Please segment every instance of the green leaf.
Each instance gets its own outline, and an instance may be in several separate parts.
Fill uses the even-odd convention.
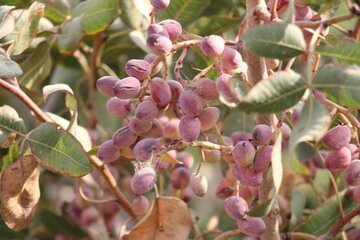
[[[40,219],[42,223],[46,226],[47,230],[55,234],[63,234],[80,238],[86,237],[83,231],[77,226],[71,223],[65,218],[54,213],[49,210],[43,210],[40,214]]]
[[[316,52],[324,56],[333,57],[334,57],[342,64],[360,64],[360,42],[340,41],[339,43],[334,46],[331,47],[327,46],[319,46],[316,50]]]
[[[7,136],[12,133],[16,133],[18,135],[23,136],[26,132],[26,128],[24,122],[19,116],[17,112],[11,107],[7,105],[3,105],[5,106],[0,107],[0,143],[4,141],[6,141]]]
[[[70,9],[71,7],[69,2],[68,1],[60,0],[62,1],[45,0],[39,0],[46,5],[45,12],[45,17],[52,21],[56,23],[61,23],[67,19],[69,17],[70,13]]]
[[[93,152],[91,152],[92,154],[89,153],[89,152],[92,148],[92,143],[91,138],[88,131],[83,127],[79,125],[78,125],[75,130],[73,134],[76,139],[80,142],[84,149],[84,150],[88,152],[88,155],[92,155],[96,155],[97,153],[97,151],[96,150],[96,154],[93,154]],[[54,122],[59,125],[63,128],[66,129],[69,127],[70,121],[50,112],[46,112],[46,116],[47,114],[53,121]]]
[[[265,216],[269,214],[274,203],[276,198],[273,198],[256,207],[250,211],[246,212],[246,216],[247,215],[254,217],[261,217]]]
[[[310,97],[303,108],[301,114],[299,121],[296,125],[292,130],[291,136],[289,140],[289,147],[287,152],[288,154],[289,164],[293,171],[299,173],[308,173],[308,170],[301,164],[300,164],[295,151],[296,148],[299,143],[309,141],[319,141],[323,136],[326,132],[329,127],[331,120],[329,113],[327,109],[322,103],[317,100]]]
[[[306,44],[301,29],[295,25],[291,24],[286,25],[280,24],[271,24],[269,25],[260,25],[250,30],[243,35],[242,39],[245,43],[247,48],[256,54],[266,57],[284,60],[292,58],[305,53],[306,49]]]
[[[37,2],[34,2],[30,7],[26,13],[26,18],[13,45],[12,44],[13,49],[12,54],[15,55],[21,54],[24,51],[29,47],[33,39],[36,35],[38,31],[38,27],[40,20],[44,15],[44,11],[45,5],[41,3]]]
[[[326,97],[341,105],[346,106],[353,106],[360,107],[360,66],[327,66],[320,69],[316,74],[313,81],[313,87],[324,92],[326,95]]]
[[[70,134],[55,124],[47,123],[43,123],[29,133],[26,140],[30,143],[30,147],[34,155],[38,158],[41,166],[51,171],[64,175],[75,177],[83,176],[90,172],[92,168],[87,154],[79,142]]]
[[[312,235],[319,236],[325,233],[341,218],[336,196],[334,196],[329,199],[308,218],[305,222],[292,230],[299,232],[311,233]],[[349,211],[349,210],[355,206],[355,202],[354,202],[346,196],[345,191],[340,194],[341,201],[345,212]]]
[[[206,0],[177,0],[175,1],[171,1],[169,7],[162,11],[159,15],[160,19],[173,19],[178,21],[183,25],[181,26],[185,27],[195,20],[196,20],[198,16],[200,16],[202,12],[210,3],[210,1]]]
[[[77,108],[77,101],[74,94],[73,90],[66,84],[59,83],[59,84],[48,85],[43,88],[43,93],[45,101],[49,95],[56,92],[62,92],[66,94],[66,106],[69,110],[72,117],[68,127],[67,128],[68,131],[73,134],[76,132],[77,124],[78,111]]]
[[[7,57],[4,52],[0,51],[0,78],[6,78],[15,77],[21,75],[23,72],[19,65],[14,61]]]
[[[4,6],[0,6],[0,39],[2,38],[6,35],[10,33],[14,30],[15,26],[15,18],[11,12],[11,11],[14,7],[15,6],[11,6],[3,5]]]
[[[301,220],[303,215],[303,211],[305,207],[306,201],[306,199],[303,193],[297,189],[293,189],[292,191],[291,198],[291,219],[290,221],[291,225],[295,225],[296,224]]]
[[[135,4],[134,1],[123,0],[119,0],[119,6],[121,11],[121,15],[120,16],[124,23],[129,26],[133,28],[138,29],[140,28],[142,18],[142,14],[138,9]]]
[[[246,112],[265,112],[269,113],[281,111],[293,106],[299,101],[304,94],[306,88],[305,79],[299,74],[295,72],[291,71],[281,71],[283,72],[278,72],[272,75],[266,80],[262,81],[255,85],[240,103],[239,105],[239,109]]]
[[[239,25],[241,22],[241,18],[237,18],[224,16],[204,16],[195,20],[189,27],[189,32],[200,35],[204,35],[219,34],[219,35],[234,27]]]
[[[104,31],[111,23],[117,16],[117,12],[118,6],[117,0],[87,0],[84,4],[80,10],[80,13],[83,14],[82,28],[86,34],[92,35]]]
[[[32,89],[40,84],[50,75],[52,66],[52,59],[50,53],[51,48],[51,44],[46,41],[42,41],[44,42],[39,43],[33,53],[20,65],[24,72],[24,74],[19,78],[19,82],[26,88]]]
[[[289,150],[292,151],[295,149],[296,145],[302,142],[311,141],[319,141],[323,136],[326,132],[330,125],[331,118],[330,118],[328,109],[320,102],[314,98],[310,97],[303,108],[299,121],[293,129],[289,142]]]
[[[72,55],[72,54],[78,47],[84,35],[81,27],[82,21],[82,17],[77,17],[65,23],[62,29],[62,33],[59,36],[57,40],[58,46],[60,53],[64,54],[65,55]]]

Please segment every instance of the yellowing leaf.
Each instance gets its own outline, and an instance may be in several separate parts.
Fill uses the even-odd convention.
[[[190,213],[186,204],[181,200],[177,198],[173,197],[158,197],[154,202],[151,211],[134,227],[131,232],[123,237],[124,240],[147,240],[151,239],[162,240],[182,240],[189,239],[190,229],[191,231],[192,223]]]
[[[1,207],[0,212],[4,221],[8,227],[15,231],[19,231],[31,224],[32,219],[36,210],[36,208],[40,198],[39,177],[40,173],[37,162],[34,156],[28,155],[29,156],[20,157],[20,159],[5,169],[0,180],[0,195]]]
[[[177,159],[173,157],[169,154],[168,153],[165,153],[161,154],[159,159],[160,161],[164,161],[170,163],[176,164],[180,163]]]

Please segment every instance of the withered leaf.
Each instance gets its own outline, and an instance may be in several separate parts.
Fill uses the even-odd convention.
[[[177,198],[173,197],[158,197],[154,202],[151,209],[147,215],[142,219],[139,222],[129,233],[122,238],[125,240],[172,240],[188,240],[192,224],[190,213],[186,204],[181,200]]]
[[[4,221],[9,228],[15,231],[19,231],[28,226],[31,222],[36,210],[36,208],[40,198],[39,177],[40,173],[37,161],[33,155],[21,156],[17,161],[6,168],[3,173],[0,180],[0,200],[1,204],[0,213]]]

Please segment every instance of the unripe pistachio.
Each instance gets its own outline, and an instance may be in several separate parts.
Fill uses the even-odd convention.
[[[357,159],[352,161],[351,162],[346,168],[344,178],[345,178],[345,182],[349,185],[356,186],[356,185],[360,185],[360,160]]]
[[[272,154],[273,146],[269,145],[268,146],[264,146],[257,150],[257,151],[255,155],[254,165],[254,169],[258,172],[265,172],[268,168],[271,162],[271,158]]]
[[[219,93],[216,87],[216,85],[215,81],[205,78],[201,78],[197,80],[196,80],[194,84],[195,86],[195,92],[202,98],[209,101],[215,100],[219,97]]]
[[[280,128],[280,130],[282,134],[282,136],[285,141],[289,140],[289,139],[291,135],[292,131],[288,124],[284,123],[283,122]]]
[[[126,72],[128,76],[134,77],[140,80],[143,80],[149,78],[152,70],[152,68],[151,64],[144,60],[138,59],[132,59],[128,61],[125,66],[125,72]]]
[[[200,49],[202,53],[206,56],[211,57],[215,57],[220,55],[223,53],[225,46],[225,42],[223,38],[219,36],[215,35],[211,35],[207,37],[205,37],[203,38],[201,43],[200,45]]]
[[[185,116],[181,118],[179,125],[179,132],[182,139],[187,142],[191,142],[196,140],[199,136],[201,129],[201,123],[199,119],[188,116]]]
[[[233,132],[230,136],[233,141],[234,144],[236,144],[241,141],[248,141],[253,138],[252,137],[250,133],[240,132],[241,131],[237,131]]]
[[[139,195],[145,193],[149,191],[153,188],[156,183],[157,178],[155,170],[152,167],[148,166],[137,170],[132,178],[131,183],[131,187],[134,193]]]
[[[327,147],[331,149],[339,149],[343,147],[348,145],[351,139],[351,132],[350,128],[344,125],[338,125],[327,132],[322,139],[322,143]]]
[[[162,137],[164,133],[164,130],[162,126],[158,120],[156,119],[155,118],[152,122],[152,126],[150,130],[144,134],[145,137],[149,137],[154,138]]]
[[[135,97],[138,93],[139,94],[141,86],[140,82],[137,78],[131,77],[127,77],[123,79],[122,79],[115,84],[112,89],[114,93],[115,96],[119,98],[124,99]]]
[[[179,167],[173,170],[175,171],[172,172],[170,177],[171,185],[174,189],[184,189],[188,186],[190,179],[190,174],[189,169],[188,169],[185,167]]]
[[[242,220],[244,217],[245,213],[249,210],[247,202],[241,197],[239,196],[234,196],[227,198],[224,203],[224,208],[226,212],[229,216],[235,220]]]
[[[170,0],[150,0],[151,5],[155,8],[160,9],[164,9],[168,7],[170,3]]]
[[[149,201],[145,196],[141,195],[139,196],[137,196],[132,202],[132,206],[135,213],[135,214],[139,215],[143,215],[146,214],[149,209],[150,209],[150,205]]]
[[[220,116],[220,110],[216,107],[208,107],[204,109],[203,109],[198,117],[201,123],[201,131],[207,131],[214,127]]]
[[[347,149],[348,147],[351,152],[352,156],[352,160],[357,159],[359,159],[360,153],[359,154],[359,149],[355,144],[351,144],[351,143],[347,145],[346,144]]]
[[[120,79],[116,77],[110,76],[104,76],[100,78],[96,81],[96,86],[99,91],[103,94],[110,97],[114,96],[113,87]]]
[[[161,144],[159,140],[158,139],[150,138],[145,138],[136,143],[133,150],[133,153],[136,159],[140,161],[146,161],[150,159],[151,157],[156,155],[157,151],[159,151],[161,148]]]
[[[258,217],[254,217],[246,216],[246,218],[237,221],[238,228],[245,234],[258,237],[262,236],[265,233],[266,229],[266,225],[264,221],[260,218]]]
[[[335,171],[341,170],[345,168],[350,164],[351,160],[351,153],[349,149],[345,147],[342,148],[338,150],[336,150],[330,151],[325,160],[325,164],[327,169],[334,172]]]
[[[236,164],[232,166],[234,176],[241,182],[246,185],[253,186],[257,186],[261,184],[263,178],[262,177],[262,173],[260,172],[255,171],[255,170],[248,167],[240,167],[240,166]]]
[[[180,23],[175,20],[171,19],[167,19],[160,22],[158,23],[161,25],[165,28],[168,33],[169,37],[171,41],[175,41],[179,38],[182,33],[182,27]]]
[[[170,103],[171,99],[171,90],[169,86],[164,79],[157,77],[155,78],[154,78],[150,81],[149,86],[150,94],[155,103],[161,108],[163,108],[167,106]]]
[[[81,212],[80,221],[83,226],[86,227],[93,223],[97,221],[97,220],[100,216],[99,210],[97,208],[93,207],[88,207]]]
[[[158,113],[158,109],[156,104],[152,99],[148,101],[144,101],[137,105],[139,106],[136,107],[135,116],[135,117],[141,121],[147,121],[152,120],[157,117]]]
[[[177,101],[183,89],[182,85],[177,81],[173,80],[168,80],[165,82],[169,85],[171,92],[171,101],[172,103]]]
[[[131,103],[130,99],[120,99],[116,97],[111,97],[106,103],[106,107],[108,112],[113,115],[118,116],[125,116],[130,113],[131,109]]]
[[[221,199],[225,199],[233,195],[234,191],[234,188],[230,185],[228,180],[225,178],[223,178],[219,183],[216,190],[216,196]]]
[[[181,92],[179,99],[179,104],[181,109],[185,115],[191,117],[195,117],[199,115],[203,107],[203,105],[200,98],[197,94],[192,91],[188,90]]]
[[[156,60],[160,57],[158,56],[153,53],[148,53],[144,58],[144,60],[151,64],[151,65],[153,69]],[[162,63],[160,61],[153,70],[152,68],[152,70],[151,76],[155,75],[156,74],[160,71],[162,67]]]
[[[149,132],[152,126],[152,121],[150,120],[146,121],[142,121],[135,117],[131,117],[129,123],[129,127],[132,132],[138,135],[145,134],[143,133]]]
[[[150,24],[147,29],[147,34],[148,36],[152,34],[158,34],[163,36],[167,38],[169,38],[169,35],[165,28],[162,25],[158,24]]]
[[[110,162],[114,161],[118,158],[120,157],[120,153],[118,149],[113,145],[113,141],[112,140],[108,140],[106,141],[100,145],[98,152],[98,158],[105,162]]]
[[[256,151],[253,145],[248,141],[239,141],[235,146],[232,153],[233,158],[237,164],[238,164],[242,167],[246,167],[252,164],[254,160]]]
[[[257,145],[268,145],[271,141],[273,137],[273,133],[272,132],[271,127],[268,126],[264,124],[260,124],[256,126],[255,126],[252,132],[253,142]]]
[[[223,52],[221,56],[220,57],[220,67],[223,73],[231,74],[233,70],[234,70],[240,67],[242,63],[242,58],[240,53],[234,49],[230,47],[225,47]]]
[[[118,129],[113,135],[112,137],[113,145],[117,147],[118,148],[128,147],[132,145],[136,141],[137,137],[138,136],[131,131],[130,131],[129,127],[125,127]]]
[[[171,52],[172,48],[172,43],[170,39],[166,37],[159,34],[152,34],[147,37],[147,45],[152,51],[153,52],[158,55],[168,54]]]
[[[202,175],[193,173],[190,178],[190,186],[193,191],[198,197],[202,197],[205,196],[206,193],[208,188],[208,183],[207,179],[203,176]]]
[[[182,163],[183,164],[179,166],[183,166],[189,169],[191,169],[194,163],[194,158],[189,152],[185,151],[183,151],[179,152],[176,156],[176,159]]]
[[[172,140],[178,140],[181,138],[180,135],[179,128],[180,120],[176,118],[172,118],[174,119],[171,119],[167,122],[163,124],[163,130],[164,128],[163,136]]]
[[[227,74],[222,74],[216,79],[215,84],[216,82],[216,87],[222,97],[226,100],[230,102],[233,102],[237,100],[237,97],[235,92],[233,91],[231,75]]]
[[[203,149],[205,160],[207,162],[212,163],[216,163],[220,161],[221,159],[221,152],[219,150],[209,149]]]

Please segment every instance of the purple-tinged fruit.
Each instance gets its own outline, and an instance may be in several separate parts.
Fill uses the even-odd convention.
[[[181,118],[179,125],[179,132],[182,139],[187,142],[191,142],[196,140],[199,136],[201,129],[201,123],[199,119],[188,116],[185,116]]]
[[[350,128],[344,125],[338,125],[327,132],[322,139],[322,142],[327,148],[336,150],[348,145],[350,143],[351,137],[351,132]]]
[[[232,219],[237,220],[242,220],[244,217],[245,213],[249,210],[247,202],[241,197],[237,196],[234,196],[227,198],[224,203],[224,208],[226,212]]]
[[[325,165],[327,169],[333,172],[344,169],[345,168],[350,164],[351,160],[351,153],[349,149],[345,147],[342,148],[338,150],[334,150],[330,151],[325,160]]]
[[[225,42],[223,38],[219,36],[215,35],[211,35],[203,38],[202,41],[200,45],[200,49],[201,51],[205,56],[212,57],[220,56],[223,52],[225,47]]]
[[[108,140],[106,141],[100,145],[98,152],[98,154],[97,154],[99,158],[100,159],[105,162],[110,162],[114,161],[118,158],[120,157],[120,153],[118,149],[113,145],[113,141],[112,140]]]
[[[151,64],[144,60],[138,59],[132,59],[127,62],[125,66],[125,72],[126,72],[128,76],[138,78],[136,79],[143,80],[149,78],[152,70],[152,68]]]
[[[129,114],[131,110],[131,103],[130,99],[120,99],[116,97],[111,97],[106,103],[106,107],[108,112],[113,115],[118,116],[125,116]]]
[[[104,76],[100,78],[96,81],[96,86],[98,90],[99,91],[103,94],[110,97],[114,96],[113,87],[120,79],[116,78],[118,77],[108,76]]]
[[[135,194],[140,195],[150,191],[154,186],[156,183],[157,178],[155,170],[152,167],[148,166],[137,170],[131,180],[131,186],[132,190]]]
[[[252,164],[254,161],[256,151],[253,145],[248,141],[241,141],[237,143],[234,148],[232,154],[234,161],[242,167],[246,167]]]
[[[133,77],[127,77],[125,78],[120,80],[114,85],[112,89],[114,93],[115,96],[121,99],[126,99],[134,97],[138,94],[139,94],[141,86],[140,82],[137,78]]]

